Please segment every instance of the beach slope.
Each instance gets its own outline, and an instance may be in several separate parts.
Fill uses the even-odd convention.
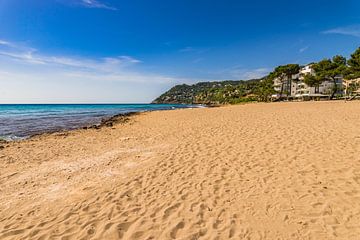
[[[360,102],[301,102],[290,103],[252,104],[212,108],[149,112],[130,117],[129,121],[98,129],[86,129],[37,136],[25,141],[6,144],[0,150],[0,239],[360,239]]]

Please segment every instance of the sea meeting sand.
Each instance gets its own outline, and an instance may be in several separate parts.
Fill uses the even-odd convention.
[[[98,129],[80,130],[37,136],[28,140],[7,144],[0,152],[0,239],[348,239],[360,239],[360,101],[348,102],[305,102],[237,105],[217,108],[190,109],[150,112],[132,116],[128,122]]]

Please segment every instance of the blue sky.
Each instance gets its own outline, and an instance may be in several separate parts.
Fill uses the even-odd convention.
[[[148,102],[167,89],[178,83],[192,83],[200,81],[234,79],[248,79],[260,77],[266,74],[279,64],[294,63],[304,64],[337,54],[348,56],[360,45],[360,1],[352,0],[345,1],[319,0],[288,1],[282,0],[265,1],[255,0],[248,1],[224,0],[183,0],[179,1],[149,0],[114,1],[110,0],[0,0],[0,103],[21,103],[136,102]]]

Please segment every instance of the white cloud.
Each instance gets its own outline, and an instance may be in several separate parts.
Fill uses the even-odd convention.
[[[176,83],[189,81],[189,79],[183,79],[153,72],[145,71],[143,66],[143,62],[133,57],[123,55],[98,58],[94,58],[75,56],[59,56],[43,53],[39,50],[11,42],[1,40],[0,47],[0,80],[1,84],[0,95],[0,103],[21,102],[65,102],[69,100],[73,102],[103,102],[108,100],[114,102],[148,102]]]
[[[12,48],[23,49],[24,51],[24,48],[13,43],[2,39],[0,39],[0,47],[5,48]],[[33,50],[30,48],[25,48],[28,50]]]
[[[17,44],[4,41],[1,41],[0,44],[5,42],[6,47],[4,48],[0,47],[0,56],[7,58],[7,60],[11,60],[16,61],[20,63],[27,64],[44,65],[56,67],[66,67],[74,69],[80,69],[89,71],[89,70],[101,72],[115,72],[119,70],[136,64],[141,63],[141,61],[130,56],[121,56],[98,58],[96,59],[79,57],[67,56],[54,56],[50,55],[40,54],[37,49],[25,47]]]
[[[261,78],[267,75],[271,70],[272,69],[266,68],[257,68],[253,69],[243,68],[240,66],[234,66],[220,71],[215,74],[220,74],[221,77],[222,75],[222,79],[245,80],[256,79],[257,79]]]
[[[116,10],[118,9],[112,6],[110,6],[104,3],[102,3],[96,0],[81,0],[81,4],[86,7],[91,8],[98,8],[110,10]]]
[[[350,25],[352,26],[348,26],[331,29],[321,32],[324,34],[336,34],[352,36],[356,37],[360,37],[360,25]]]
[[[256,79],[261,78],[267,75],[270,71],[270,69],[266,68],[257,68],[259,69],[245,70],[244,71],[242,75],[244,80],[245,79]]]
[[[193,60],[192,63],[198,63],[204,60],[203,58],[197,58]]]
[[[309,49],[309,46],[305,46],[305,47],[299,49],[299,53],[302,53]]]
[[[44,65],[63,66],[76,68],[80,68],[89,70],[102,71],[110,71],[127,66],[139,63],[142,61],[136,59],[129,56],[108,57],[95,59],[77,57],[59,56],[55,56],[43,55],[39,54],[35,51],[16,52],[6,51],[0,51],[0,55],[4,56],[9,58],[23,63]]]
[[[9,45],[9,42],[5,41],[0,39],[0,45]]]
[[[183,53],[190,53],[201,54],[209,51],[212,48],[196,48],[189,46],[182,48],[178,50],[178,52]]]
[[[96,80],[107,81],[121,82],[140,83],[149,83],[160,84],[173,83],[175,79],[170,77],[163,76],[154,74],[147,74],[145,77],[143,74],[134,72],[112,73],[92,73],[80,71],[76,72],[77,71],[73,71],[71,72],[65,72],[64,71],[63,76],[67,78],[82,80],[84,79],[98,81]]]
[[[196,50],[192,47],[188,47],[190,46],[186,47],[178,50],[180,51],[178,52],[192,52]]]

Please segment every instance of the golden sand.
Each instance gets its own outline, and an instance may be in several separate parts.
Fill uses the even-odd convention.
[[[203,109],[190,109],[144,113],[132,117],[130,122],[100,129],[81,130],[38,136],[25,141],[12,143],[0,151],[0,239],[330,239],[360,239],[360,102],[304,102],[293,103],[253,104]]]

